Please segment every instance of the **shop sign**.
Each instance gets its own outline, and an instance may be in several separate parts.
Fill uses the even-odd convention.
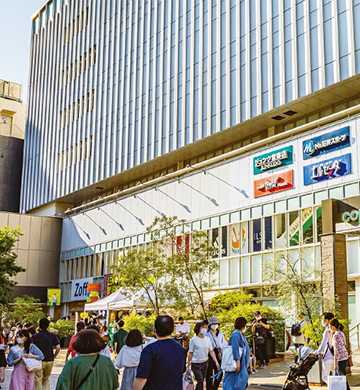
[[[338,177],[351,173],[351,154],[347,154],[342,156],[334,158],[307,166],[303,167],[304,177],[304,185],[312,184]]]
[[[230,226],[231,246],[231,255],[236,255],[240,254],[240,226],[239,224],[235,224],[235,225]]]
[[[101,300],[101,284],[88,283],[87,286],[87,300],[86,298],[87,303],[90,303],[98,301],[100,298]]]
[[[104,282],[103,297],[110,295],[119,289],[120,289],[121,285],[121,278],[117,275],[109,274],[104,276]]]
[[[306,159],[346,147],[350,146],[350,127],[349,126],[333,131],[329,133],[319,136],[303,142],[303,158]]]
[[[47,289],[47,306],[58,306],[60,305],[61,297],[61,289]]]
[[[86,278],[74,280],[72,280],[71,297],[71,301],[86,301],[87,299],[87,290],[88,284],[93,282],[93,278],[91,276],[90,278]]]
[[[342,215],[341,217],[343,222],[346,223],[350,223],[355,222],[358,224],[360,224],[360,211],[358,210],[354,210],[350,211],[345,211]]]
[[[293,188],[293,170],[289,171],[283,172],[271,176],[254,181],[254,197],[256,198]]]
[[[281,149],[255,157],[253,161],[254,163],[254,174],[258,174],[269,170],[288,165],[293,163],[293,153],[292,146],[288,146]]]

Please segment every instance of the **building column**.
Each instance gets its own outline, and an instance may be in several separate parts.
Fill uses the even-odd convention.
[[[346,235],[333,233],[331,234],[323,234],[321,237],[321,257],[322,279],[322,291],[324,299],[324,310],[334,312],[336,300],[338,305],[337,309],[342,319],[348,319],[348,298],[347,275],[346,246]]]
[[[356,305],[356,324],[351,324],[354,326],[360,323],[360,279],[356,279],[355,284]]]

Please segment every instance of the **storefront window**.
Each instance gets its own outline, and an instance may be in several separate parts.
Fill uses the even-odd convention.
[[[264,239],[264,243],[265,247],[264,248],[265,250],[274,248],[273,247],[272,226],[272,217],[270,216],[264,218],[264,235],[265,235]]]
[[[220,270],[219,268],[220,274],[220,286],[225,286],[229,284],[228,282],[229,266],[229,261],[227,260],[224,260],[220,261]]]
[[[262,269],[261,258],[261,254],[257,255],[255,255],[251,257],[251,267],[252,283],[260,283],[262,278]]]
[[[275,243],[275,248],[282,248],[286,247],[286,229],[285,218],[285,214],[274,215]]]
[[[261,219],[257,219],[252,221],[252,244],[253,252],[256,252],[261,251],[262,232],[261,229]]]
[[[244,284],[249,284],[250,282],[250,258],[249,256],[245,256],[241,258],[241,283]]]
[[[306,244],[313,243],[313,216],[312,207],[301,210],[301,223],[303,236],[302,238],[304,243]]]
[[[214,258],[220,257],[219,256],[219,229],[217,228],[210,230],[210,237],[209,237],[211,241],[213,248],[214,246],[217,250],[213,257]]]
[[[295,212],[291,212],[287,215],[289,215],[289,246],[299,245],[299,215],[298,211],[293,211]]]
[[[232,256],[241,254],[240,253],[240,225],[238,224],[234,224],[229,227],[229,245],[230,251],[229,255]]]
[[[320,242],[320,237],[322,233],[322,207],[320,206],[317,207],[315,207],[316,226],[317,242]]]
[[[347,241],[346,246],[347,264],[347,268],[348,274],[358,274],[360,270],[359,269],[359,240],[357,239],[358,240]]]
[[[240,238],[241,252],[242,254],[246,254],[249,253],[249,222],[242,222],[240,228]]]
[[[314,260],[314,252],[313,247],[306,247],[301,250],[302,263],[302,267],[303,277],[308,279],[312,279],[315,277],[314,270],[315,263]]]
[[[233,258],[235,259],[230,259],[230,285],[237,285],[239,284],[240,274],[240,259],[238,258]]]
[[[301,268],[301,267],[299,255],[299,250],[297,249],[295,249],[288,252],[288,258],[289,264],[299,275]]]

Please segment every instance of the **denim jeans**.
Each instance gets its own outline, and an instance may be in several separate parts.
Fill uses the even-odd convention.
[[[191,370],[193,371],[197,384],[195,390],[203,390],[204,388],[204,382],[206,378],[206,374],[208,365],[208,361],[206,361],[202,363],[191,363]]]
[[[343,361],[338,361],[338,369],[335,374],[336,375],[342,376],[346,376],[346,369],[348,365],[348,360],[341,360]],[[347,389],[350,390],[348,383],[347,384]]]

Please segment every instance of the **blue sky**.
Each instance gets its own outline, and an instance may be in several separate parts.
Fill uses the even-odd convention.
[[[16,82],[22,85],[22,100],[27,103],[27,94],[29,71],[29,63],[32,16],[46,3],[46,0],[0,0],[1,21],[0,26],[0,79]]]

